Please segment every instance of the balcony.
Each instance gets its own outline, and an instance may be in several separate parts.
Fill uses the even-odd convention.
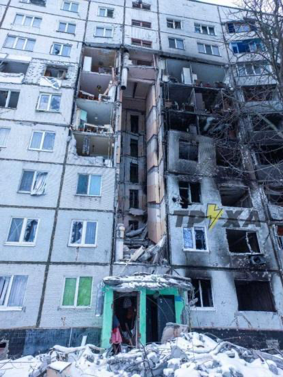
[[[19,62],[15,61],[2,61],[0,67],[0,82],[3,83],[8,83],[21,84],[23,81],[29,65],[28,63]]]

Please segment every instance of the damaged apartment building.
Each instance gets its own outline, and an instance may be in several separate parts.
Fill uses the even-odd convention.
[[[259,61],[255,54],[261,43],[253,34],[254,29],[231,8],[188,0],[173,3],[166,0],[73,0],[0,0],[1,13],[0,118],[0,159],[2,178],[0,182],[0,338],[13,355],[31,354],[48,349],[55,343],[70,346],[88,343],[109,347],[114,317],[125,327],[130,313],[133,320],[131,345],[160,342],[166,322],[188,325],[192,329],[227,338],[237,338],[239,343],[267,348],[282,346],[283,311],[282,268],[283,236],[282,142],[274,130],[282,131],[282,106],[276,91],[277,83],[264,75],[265,62]]]

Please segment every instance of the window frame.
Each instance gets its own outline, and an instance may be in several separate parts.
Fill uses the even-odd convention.
[[[228,251],[229,255],[241,255],[254,256],[252,255],[259,256],[257,255],[263,256],[265,255],[264,248],[261,244],[259,236],[259,232],[256,230],[251,229],[247,228],[236,228],[232,227],[234,228],[226,228],[225,230],[225,234],[226,240],[228,247]],[[227,229],[228,231],[231,230],[237,232],[237,231],[241,231],[246,232],[245,238],[246,236],[247,238],[248,233],[253,233],[256,235],[256,239],[258,246],[259,252],[253,252],[251,251],[252,249],[246,239],[246,241],[248,246],[250,250],[249,252],[234,252],[230,250],[228,238],[228,234]]]
[[[10,279],[8,287],[6,294],[5,300],[3,305],[0,305],[0,312],[3,311],[20,311],[22,310],[24,306],[8,306],[8,303],[14,280],[15,277],[18,276],[25,276],[27,277],[26,281],[28,281],[28,275],[14,275],[6,274],[8,275],[2,274],[4,275],[0,275],[0,277],[9,277]],[[23,303],[24,301],[26,290],[25,290],[23,294]]]
[[[11,94],[14,93],[19,93],[20,96],[20,91],[16,90],[7,89],[6,91],[6,89],[4,90],[0,89],[0,92],[7,92],[8,94],[6,100],[5,106],[4,107],[0,106],[0,108],[11,109],[15,109],[13,110],[17,109],[18,104],[19,100],[19,95],[18,98],[17,105],[16,107],[12,107],[8,106],[11,98]]]
[[[27,15],[25,14],[16,13],[15,16],[13,23],[13,25],[18,25],[27,27],[31,27],[35,28],[40,29],[41,24],[42,20],[42,18],[40,17]],[[25,21],[27,17],[32,19],[31,25],[25,25]],[[18,16],[24,17],[21,23],[17,23],[15,22],[17,17]],[[41,20],[40,21],[40,25],[38,26],[34,26],[34,23],[35,19]]]
[[[149,11],[151,10],[151,4],[145,3],[144,3],[141,1],[133,1],[132,4],[132,8],[135,9],[139,9]]]
[[[182,30],[183,28],[182,21],[177,19],[170,18],[166,18],[166,24],[168,29],[178,30]],[[180,23],[180,28],[176,27],[176,23]],[[171,21],[172,23],[172,27],[168,26],[168,25]]]
[[[48,171],[43,171],[27,169],[23,169],[17,192],[21,194],[31,194],[31,192],[33,188],[37,178],[38,174],[44,173],[47,174],[46,178],[48,175]],[[33,172],[33,178],[31,186],[31,189],[28,191],[20,190],[21,183],[25,172]]]
[[[221,57],[220,50],[218,45],[212,45],[204,43],[198,42],[197,41],[197,45],[198,53],[207,55],[212,56],[214,56]],[[208,45],[211,49],[212,54],[211,52],[211,54],[207,52],[207,47]],[[213,52],[213,48],[217,48],[218,54],[214,54]],[[203,46],[205,51],[206,52],[200,51],[200,50],[199,46]]]
[[[99,6],[98,9],[98,17],[109,18],[113,19],[114,18],[114,14],[115,10],[114,8],[111,8]],[[113,16],[112,17],[108,15],[108,11],[113,11],[112,15],[113,13]],[[102,12],[104,9],[105,13],[106,14],[102,15],[100,14],[101,10]]]
[[[212,36],[216,36],[215,30],[215,26],[207,25],[209,24],[194,23],[194,32],[198,34]],[[212,30],[213,28],[213,34],[209,32],[211,28]],[[203,30],[207,29],[207,33],[203,31]],[[198,28],[201,31],[197,31]]]
[[[152,48],[152,41],[144,40],[136,38],[131,38],[131,44],[135,46],[138,46],[148,48]]]
[[[102,175],[96,174],[90,174],[78,173],[77,187],[76,194],[77,196],[90,197],[101,197],[102,195]],[[89,194],[91,183],[91,179],[93,176],[96,177],[100,177],[100,191],[98,195]],[[87,189],[87,193],[85,194],[78,193],[79,179],[80,176],[88,176],[88,182]]]
[[[70,12],[74,13],[78,13],[79,9],[79,4],[78,2],[70,1],[62,1],[62,3],[61,10]],[[73,4],[76,4],[77,5],[77,9],[76,11],[72,10],[71,9]],[[66,9],[64,9],[64,5],[65,3],[69,3],[69,5],[70,5],[68,10]]]
[[[71,55],[72,48],[72,44],[67,43],[53,42],[51,46],[50,53],[50,55],[57,56],[66,57],[70,57]],[[53,53],[54,49],[55,44],[56,45],[60,45],[60,52],[59,54],[55,54]],[[64,55],[62,54],[63,52],[64,47],[68,47],[70,48],[69,55]]]
[[[263,62],[262,64],[257,64],[257,62],[252,62],[242,62],[237,64],[236,66],[237,72],[237,76],[239,77],[260,76],[265,74],[267,75],[269,70],[268,69],[268,64]],[[253,73],[248,73],[246,65],[250,65],[252,68]],[[256,73],[255,68],[256,67],[260,68],[261,72],[260,73]],[[242,74],[241,73],[241,69],[244,69],[245,73],[244,75]]]
[[[54,147],[55,141],[56,133],[52,131],[45,131],[37,130],[33,130],[32,133],[30,140],[29,146],[28,149],[32,151],[40,151],[52,153],[54,151]],[[54,134],[54,141],[53,148],[52,150],[44,149],[43,148],[45,138],[47,133]],[[32,148],[31,146],[33,138],[34,133],[37,133],[35,132],[43,134],[42,135],[40,144],[40,148]]]
[[[97,247],[97,243],[98,225],[98,221],[96,220],[85,220],[73,219],[71,222],[71,226],[69,238],[68,247],[83,248],[95,248]],[[73,227],[73,225],[75,222],[79,222],[83,223],[82,236],[83,243],[78,244],[76,243],[71,243]],[[87,224],[88,222],[91,223],[96,223],[95,236],[95,244],[85,244],[85,240]]]
[[[96,26],[95,31],[94,37],[99,38],[112,38],[113,36],[113,27],[111,26]],[[103,35],[97,35],[97,30],[99,29],[103,29]],[[106,34],[106,30],[111,30],[111,36],[107,36]]]
[[[201,278],[198,277],[194,278],[190,278],[193,280],[198,280],[198,287],[200,294],[200,298],[201,306],[193,306],[192,305],[191,310],[200,311],[214,311],[216,310],[214,296],[214,292],[213,288],[212,279],[210,278]],[[210,282],[211,296],[213,305],[211,306],[203,306],[203,293],[202,295],[203,289],[201,283],[201,282],[205,280]]]
[[[11,131],[11,127],[0,126],[0,131],[4,129],[5,130],[9,130],[7,137],[5,139],[6,144],[1,145],[0,143],[0,149],[3,148],[7,148],[7,141],[9,137],[9,135]]]
[[[76,25],[77,27],[76,23],[72,22],[64,21],[59,21],[58,26],[57,32],[62,33],[64,33],[74,35],[76,34]],[[74,32],[69,32],[68,29],[70,25],[74,26]],[[60,24],[65,24],[65,29],[64,31],[60,30]]]
[[[182,235],[183,241],[183,251],[188,252],[186,251],[193,252],[199,252],[203,253],[204,252],[208,253],[209,252],[208,241],[207,233],[207,229],[205,225],[201,226],[195,226],[188,228],[190,227],[183,227],[182,229],[184,233],[184,229],[190,229],[192,230],[192,234],[193,248],[186,248],[185,245],[184,238],[184,234]],[[197,229],[203,229],[204,231],[205,241],[206,245],[206,249],[196,249],[195,230]]]
[[[152,23],[148,21],[144,21],[133,19],[132,18],[132,22],[131,26],[135,27],[139,27],[147,29],[151,29],[152,27]],[[136,25],[134,24],[135,22],[136,24]]]
[[[62,96],[61,94],[45,93],[40,93],[39,96],[36,108],[37,111],[43,112],[60,113],[61,101]],[[54,96],[58,96],[60,97],[60,101],[59,108],[58,110],[50,110],[50,107],[53,95]],[[47,108],[46,110],[40,109],[39,106],[41,101],[41,97],[44,96],[49,96],[49,98]]]
[[[5,245],[10,246],[23,246],[34,247],[36,244],[38,233],[39,225],[40,223],[40,219],[35,217],[36,218],[26,217],[11,217],[10,223],[8,231],[8,234],[6,238]],[[8,239],[10,232],[13,219],[21,219],[24,221],[23,222],[20,234],[19,241],[8,241]],[[34,241],[32,242],[23,242],[24,234],[25,233],[28,220],[36,220],[37,222],[37,226],[35,234]]]
[[[13,35],[7,34],[7,35],[4,42],[3,47],[4,48],[13,49],[19,51],[24,51],[33,52],[36,41],[36,39],[25,37]],[[19,39],[25,39],[24,44],[22,49],[16,48],[16,46],[18,42]],[[12,47],[6,46],[7,41],[9,37],[12,38],[16,39],[15,40]],[[29,49],[27,51],[26,47],[27,43],[32,41],[33,42],[34,42],[32,49],[33,50]]]
[[[71,275],[73,276],[64,276],[64,281],[62,294],[61,299],[61,303],[60,308],[63,309],[88,309],[92,307],[93,297],[93,284],[94,280],[92,276],[75,276]],[[91,278],[91,285],[90,300],[90,304],[87,306],[78,306],[77,303],[79,291],[79,287],[80,279],[83,278]],[[66,279],[76,279],[76,287],[75,291],[74,304],[76,305],[63,305],[64,296],[65,290]]]
[[[180,51],[185,51],[185,46],[184,39],[173,37],[168,37],[169,47],[169,48],[173,49],[182,50]],[[178,48],[177,45],[177,41],[182,42],[182,48]],[[173,40],[174,42],[174,46],[176,47],[171,47],[170,44],[170,40]]]

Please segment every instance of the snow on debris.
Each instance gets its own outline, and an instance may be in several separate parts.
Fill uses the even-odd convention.
[[[23,377],[54,376],[53,372],[56,371],[56,376],[81,377],[85,376],[102,377],[205,377],[266,377],[283,376],[283,357],[241,347],[225,341],[216,341],[205,335],[194,333],[186,333],[177,338],[164,344],[151,344],[139,349],[135,348],[130,351],[109,357],[108,352],[100,353],[98,348],[89,344],[83,347],[71,348],[56,346],[48,354],[35,357],[28,356],[14,361],[6,360],[0,362],[0,377]]]

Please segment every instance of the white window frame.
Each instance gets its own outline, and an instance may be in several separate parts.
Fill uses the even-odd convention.
[[[28,15],[17,13],[16,14],[14,20],[13,25],[19,25],[23,26],[28,27],[40,28],[40,25],[38,26],[34,26],[34,23],[35,19],[41,20],[40,21],[40,23],[41,25],[42,19],[43,18],[39,17]],[[32,18],[31,25],[25,25],[25,22],[26,18]],[[17,16],[19,16],[23,17],[23,19],[21,23],[15,23]]]
[[[15,90],[9,90],[3,89],[5,90],[0,89],[0,92],[8,92],[8,94],[6,100],[5,106],[3,107],[2,108],[15,109],[17,109],[17,107],[13,107],[13,108],[8,106],[10,101],[11,93],[13,92],[20,93],[19,91]],[[1,109],[1,106],[0,107]]]
[[[135,46],[139,46],[147,48],[152,48],[152,42],[147,40],[143,40],[136,38],[132,38],[131,40],[131,44]],[[139,44],[137,43],[138,41],[139,43]]]
[[[75,35],[76,33],[76,23],[72,22],[63,21],[59,21],[58,28],[57,32],[69,34]],[[69,32],[68,29],[70,25],[73,25],[75,28],[74,32]],[[60,24],[65,24],[65,30],[63,31],[60,30]],[[62,49],[61,50],[62,52]]]
[[[38,100],[37,107],[36,106],[37,111],[47,112],[60,113],[61,102],[61,98],[60,100],[60,105],[59,110],[54,110],[50,109],[52,98],[52,96],[60,96],[62,98],[63,97],[59,94],[44,93],[40,93]],[[49,98],[47,108],[46,110],[40,109],[39,106],[41,101],[41,97],[44,96],[49,96]]]
[[[37,178],[38,174],[42,173],[46,173],[48,176],[48,172],[46,171],[39,171],[35,170],[23,169],[23,170],[20,181],[18,191],[18,193],[29,194],[30,194],[33,188]],[[31,186],[31,190],[27,191],[20,190],[21,183],[23,178],[24,172],[33,172],[33,178]]]
[[[212,45],[204,43],[197,42],[198,49],[198,53],[207,55],[212,56],[214,56],[221,57],[220,50],[219,51],[219,46],[215,45]],[[210,46],[212,52],[211,54],[207,52],[207,46]],[[213,53],[213,48],[217,48],[218,52],[218,54]],[[203,46],[205,51],[205,52],[200,51],[200,50],[199,46]]]
[[[0,126],[0,132],[3,128],[5,130],[9,130],[8,135],[4,141],[6,142],[6,143],[2,145],[0,143],[0,148],[6,148],[7,146],[7,141],[9,137],[10,131],[11,133],[11,128],[7,127],[4,127]]]
[[[209,252],[207,232],[207,230],[206,226],[194,226],[194,227],[187,228],[189,227],[183,227],[182,230],[185,229],[191,229],[192,232],[193,248],[185,248],[184,237],[182,233],[183,241],[183,250],[186,251],[200,252],[201,253],[205,252]],[[204,234],[206,246],[206,249],[196,249],[196,245],[195,232],[196,229],[202,229],[204,230]]]
[[[26,276],[28,275],[9,275],[1,274],[0,278],[1,277],[9,277],[10,279],[9,284],[6,295],[5,299],[4,304],[0,306],[0,311],[10,311],[17,310],[21,311],[23,307],[24,306],[8,306],[8,302],[9,300],[12,287],[14,279],[15,276]],[[24,301],[25,292],[23,294],[23,299]]]
[[[112,38],[113,36],[113,28],[112,26],[108,27],[104,26],[96,26],[95,32],[94,36],[98,38]],[[97,29],[103,29],[103,35],[97,35]],[[106,36],[106,30],[111,30],[111,36]]]
[[[268,64],[263,64],[265,63],[259,64],[258,64],[255,62],[247,62],[243,63],[237,64],[237,73],[239,77],[256,76],[267,74],[268,74]],[[246,65],[250,65],[252,68],[253,73],[248,73]],[[255,68],[255,66],[259,67],[261,71],[260,73],[256,73]],[[245,70],[245,75],[241,74],[241,68]]]
[[[173,37],[168,37],[169,47],[170,48],[171,48],[183,51],[185,50],[185,46],[184,39]],[[177,45],[177,41],[181,41],[183,45],[183,47],[182,48],[178,48]],[[170,39],[174,40],[174,43],[175,47],[171,47],[170,44]]]
[[[61,43],[53,42],[51,47],[50,54],[54,56],[70,57],[72,48],[72,45],[67,43]],[[70,47],[70,55],[62,55],[63,50],[64,46],[66,46]],[[56,45],[60,45],[60,50],[59,54],[54,54],[53,52],[55,43]]]
[[[168,29],[178,30],[182,30],[183,27],[182,22],[181,20],[171,18],[167,18],[166,20],[166,24]],[[173,23],[173,27],[171,29],[168,25],[168,22],[172,22]],[[180,23],[180,28],[176,28],[176,24],[177,22]]]
[[[86,248],[93,248],[97,247],[97,243],[98,225],[98,221],[94,220],[80,220],[74,219],[73,221],[72,219],[71,226],[69,240],[68,246],[70,247],[81,248],[81,247]],[[82,236],[82,243],[78,244],[75,244],[71,243],[72,236],[73,224],[76,222],[81,222],[83,223]],[[85,240],[87,224],[88,222],[91,223],[96,223],[95,240],[95,244],[85,244]]]
[[[9,229],[8,230],[8,234],[6,240],[5,245],[21,246],[25,246],[34,247],[36,244],[40,220],[39,218],[23,217],[12,217],[10,221]],[[9,234],[11,229],[12,222],[14,218],[16,218],[23,219],[23,223],[21,231],[19,240],[18,242],[14,241],[8,241]],[[23,242],[25,230],[26,230],[27,222],[29,220],[36,220],[37,222],[37,226],[35,235],[34,240],[33,242]]]
[[[194,280],[198,280],[198,287],[200,294],[200,300],[201,306],[193,306],[192,305],[191,310],[200,311],[215,311],[215,306],[214,293],[212,283],[212,279],[200,278],[196,277],[198,278],[193,278]],[[212,300],[213,306],[203,306],[203,298],[201,281],[202,281],[205,280],[210,281],[211,293]]]
[[[61,10],[62,10],[74,13],[78,13],[79,8],[79,4],[78,2],[70,1],[63,1],[62,4]],[[72,10],[71,9],[73,4],[74,4],[78,5],[78,9],[76,11]],[[69,3],[70,5],[69,4],[69,9],[67,10],[68,9],[64,9],[64,5],[65,3]]]
[[[216,36],[215,30],[215,26],[204,24],[194,23],[195,33],[199,34],[212,36]],[[211,33],[209,32],[211,28],[213,29],[213,33]],[[208,32],[204,32],[205,28],[207,31]],[[198,28],[201,31],[197,31]]]
[[[33,41],[35,46],[36,40],[36,39],[24,37],[12,35],[7,34],[3,47],[4,48],[14,49],[20,51],[24,51],[33,52],[33,48],[32,50],[26,50],[26,46],[28,42],[29,41]],[[14,38],[15,38],[15,40],[12,47],[8,47],[6,46],[6,42],[9,37]],[[21,49],[14,47],[16,46],[19,39],[23,39],[25,40],[24,43],[23,48]]]
[[[45,138],[47,133],[53,134],[55,135],[54,139],[54,143],[55,143],[55,141],[56,133],[52,131],[48,131],[34,130],[32,133],[28,149],[34,151],[41,151],[48,152],[52,153],[54,150],[54,145],[52,150],[44,149],[43,148]],[[33,138],[34,133],[37,133],[35,132],[43,134],[42,135],[40,144],[40,148],[32,148],[31,146]]]
[[[135,27],[139,27],[149,29],[153,28],[152,27],[152,23],[148,21],[144,21],[133,19],[132,20],[132,24],[131,26]],[[133,24],[134,22],[137,23],[139,23],[139,25],[135,25]]]
[[[98,16],[100,17],[109,18],[113,19],[114,18],[114,14],[115,10],[114,8],[102,7],[98,7]],[[108,11],[113,11],[113,17],[112,17],[108,15]],[[105,14],[101,14],[101,11],[105,11],[103,13]]]
[[[75,194],[79,196],[96,197],[101,197],[102,187],[102,175],[96,174],[87,174],[79,173],[78,176],[77,190],[78,188],[79,180],[79,176],[82,175],[88,176],[88,181],[87,194],[83,194],[77,193]],[[94,177],[99,177],[101,178],[100,191],[98,195],[92,195],[88,192],[90,191],[91,179],[94,175]]]
[[[61,300],[61,306],[59,306],[63,309],[82,309],[91,308],[92,304],[93,294],[93,288],[94,280],[92,276],[65,276],[64,279],[63,290]],[[90,278],[92,279],[90,297],[90,304],[87,306],[78,306],[77,303],[78,296],[79,290],[79,286],[80,278]],[[76,304],[71,306],[65,305],[63,305],[64,296],[65,290],[66,279],[76,279],[76,287],[75,291],[74,304]]]

